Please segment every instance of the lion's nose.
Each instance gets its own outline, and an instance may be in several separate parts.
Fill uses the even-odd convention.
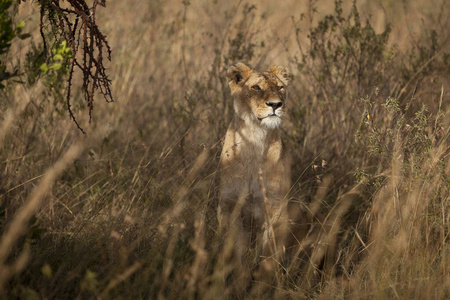
[[[278,102],[268,102],[264,103],[268,106],[273,108],[272,109],[275,111],[278,108],[282,106],[284,104],[280,101],[276,101]]]

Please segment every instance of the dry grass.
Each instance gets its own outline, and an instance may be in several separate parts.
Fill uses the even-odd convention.
[[[334,14],[333,1],[283,2],[260,1],[253,6],[245,2],[193,1],[188,5],[173,1],[110,1],[96,15],[113,51],[110,68],[115,104],[95,102],[92,124],[74,83],[72,109],[88,136],[84,136],[71,121],[58,95],[39,84],[27,87],[9,85],[0,104],[0,298],[96,298],[161,299],[208,298],[310,298],[445,299],[450,297],[450,171],[449,132],[450,50],[449,39],[450,5],[443,1],[431,6],[427,1],[358,1],[362,27],[368,18],[379,35],[389,22],[393,26],[387,44],[369,34],[344,38],[342,27],[354,28],[354,21],[336,26],[334,33],[327,32],[314,42],[307,36],[327,14]],[[217,215],[217,168],[222,138],[233,113],[225,73],[227,66],[241,60],[255,67],[279,64],[287,66],[295,76],[288,94],[290,117],[283,125],[285,141],[293,156],[291,199],[292,231],[297,239],[288,260],[280,262],[273,280],[262,280],[257,249],[250,249],[245,262],[246,273],[236,274],[237,267],[230,259],[233,245],[219,230]],[[20,16],[36,22],[36,4],[22,2]],[[343,17],[350,15],[351,3],[343,3]],[[19,58],[24,50],[18,46],[14,53]],[[331,50],[343,50],[335,60]],[[317,6],[316,14],[309,5]]]

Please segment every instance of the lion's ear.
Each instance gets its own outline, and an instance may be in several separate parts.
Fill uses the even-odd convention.
[[[288,85],[290,81],[292,76],[288,71],[287,69],[281,66],[271,66],[270,68],[270,72],[277,76],[283,83],[286,87]]]
[[[249,77],[252,69],[243,63],[237,63],[237,64],[230,66],[227,72],[227,76],[231,82],[229,83],[234,82],[236,85]]]

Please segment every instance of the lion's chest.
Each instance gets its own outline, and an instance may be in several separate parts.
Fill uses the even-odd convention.
[[[221,159],[222,175],[222,185],[221,189],[222,199],[226,201],[236,202],[243,197],[257,203],[263,202],[265,197],[270,201],[274,198],[279,198],[280,183],[279,179],[283,166],[280,160],[281,152],[281,141],[276,139],[269,140],[267,132],[242,129],[231,134],[227,135]]]

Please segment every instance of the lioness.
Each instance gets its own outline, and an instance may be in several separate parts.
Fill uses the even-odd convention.
[[[234,116],[227,131],[220,159],[220,207],[223,226],[230,226],[235,229],[236,239],[236,252],[239,258],[244,251],[250,246],[250,242],[263,232],[263,244],[270,247],[279,239],[275,235],[283,235],[272,230],[285,221],[285,198],[290,186],[290,170],[289,165],[284,155],[282,142],[280,136],[280,126],[286,113],[286,88],[289,82],[290,75],[285,68],[278,66],[272,66],[267,72],[259,72],[252,69],[243,63],[239,63],[229,68],[227,74],[233,100],[234,110]]]

